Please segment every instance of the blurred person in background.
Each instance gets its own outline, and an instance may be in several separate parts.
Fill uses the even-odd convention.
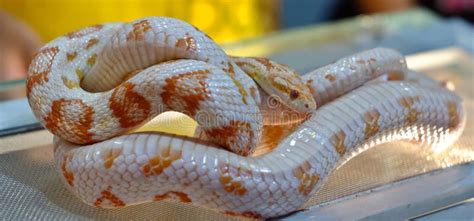
[[[25,77],[27,72],[28,66],[35,53],[39,49],[42,44],[39,37],[26,25],[8,14],[4,11],[0,10],[0,25],[1,29],[0,34],[0,81],[18,80]]]

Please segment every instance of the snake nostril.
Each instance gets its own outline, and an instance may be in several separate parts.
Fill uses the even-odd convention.
[[[309,108],[309,106],[306,102],[304,106],[306,107],[304,108]]]

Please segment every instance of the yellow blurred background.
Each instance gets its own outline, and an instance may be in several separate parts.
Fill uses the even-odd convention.
[[[279,0],[241,0],[237,1],[227,0],[0,0],[0,8],[26,23],[41,37],[44,42],[48,42],[58,36],[86,26],[108,22],[119,22],[130,21],[147,16],[167,16],[179,18],[193,24],[208,34],[219,43],[229,42],[258,36],[277,29],[278,24]]]
[[[0,0],[0,82],[21,81],[26,75],[29,64],[35,53],[46,43],[61,35],[92,25],[110,22],[127,22],[149,16],[165,16],[178,18],[196,26],[210,36],[218,43],[225,46],[225,51],[230,54],[241,56],[265,56],[270,51],[275,51],[283,47],[279,44],[271,41],[272,37],[266,38],[257,45],[249,47],[242,47],[242,45],[251,45],[247,42],[234,44],[229,43],[259,37],[271,32],[321,23],[363,14],[407,9],[414,6],[418,0],[356,0],[352,1],[338,0],[323,1],[309,0]],[[326,40],[335,36],[325,35]],[[302,43],[299,39],[295,43]],[[340,28],[341,33],[345,30]]]

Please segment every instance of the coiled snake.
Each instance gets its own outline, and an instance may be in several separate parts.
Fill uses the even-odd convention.
[[[435,148],[442,148],[456,140],[463,128],[465,119],[461,100],[456,94],[425,76],[407,70],[403,55],[391,49],[377,48],[345,58],[300,77],[288,67],[263,58],[228,57],[208,36],[189,24],[172,18],[150,17],[127,23],[115,23],[93,26],[57,38],[42,48],[30,66],[27,82],[27,96],[34,114],[45,127],[55,135],[55,163],[67,186],[86,203],[103,208],[121,207],[148,201],[169,199],[211,208],[231,215],[267,218],[285,214],[299,209],[322,185],[332,170],[363,150],[382,142],[404,140],[428,144]],[[151,133],[130,133],[159,114],[170,110],[182,112],[198,121],[200,139],[155,132]],[[258,146],[270,141],[276,145],[272,151],[259,156],[251,155]],[[267,100],[284,104],[277,111]],[[294,119],[286,119],[284,114],[297,113]]]

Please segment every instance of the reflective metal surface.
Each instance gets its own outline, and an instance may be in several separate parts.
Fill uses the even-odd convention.
[[[435,211],[413,219],[411,220],[418,221],[435,221],[440,220],[438,221],[445,220],[474,220],[474,198],[471,198],[471,199],[464,201],[460,203],[457,203],[448,207]]]
[[[308,220],[323,220],[327,221],[340,220],[406,220],[430,214],[434,214],[438,211],[450,207],[474,196],[474,163],[469,163],[431,172],[393,183],[392,183],[355,194],[322,205],[314,206],[310,209],[283,218],[283,220],[293,221]],[[443,220],[473,220],[470,213],[455,214],[458,219],[449,218]]]
[[[14,134],[27,132],[35,130],[42,129],[42,127],[36,119],[31,111],[25,98],[19,99],[5,101],[0,103],[0,137]]]

